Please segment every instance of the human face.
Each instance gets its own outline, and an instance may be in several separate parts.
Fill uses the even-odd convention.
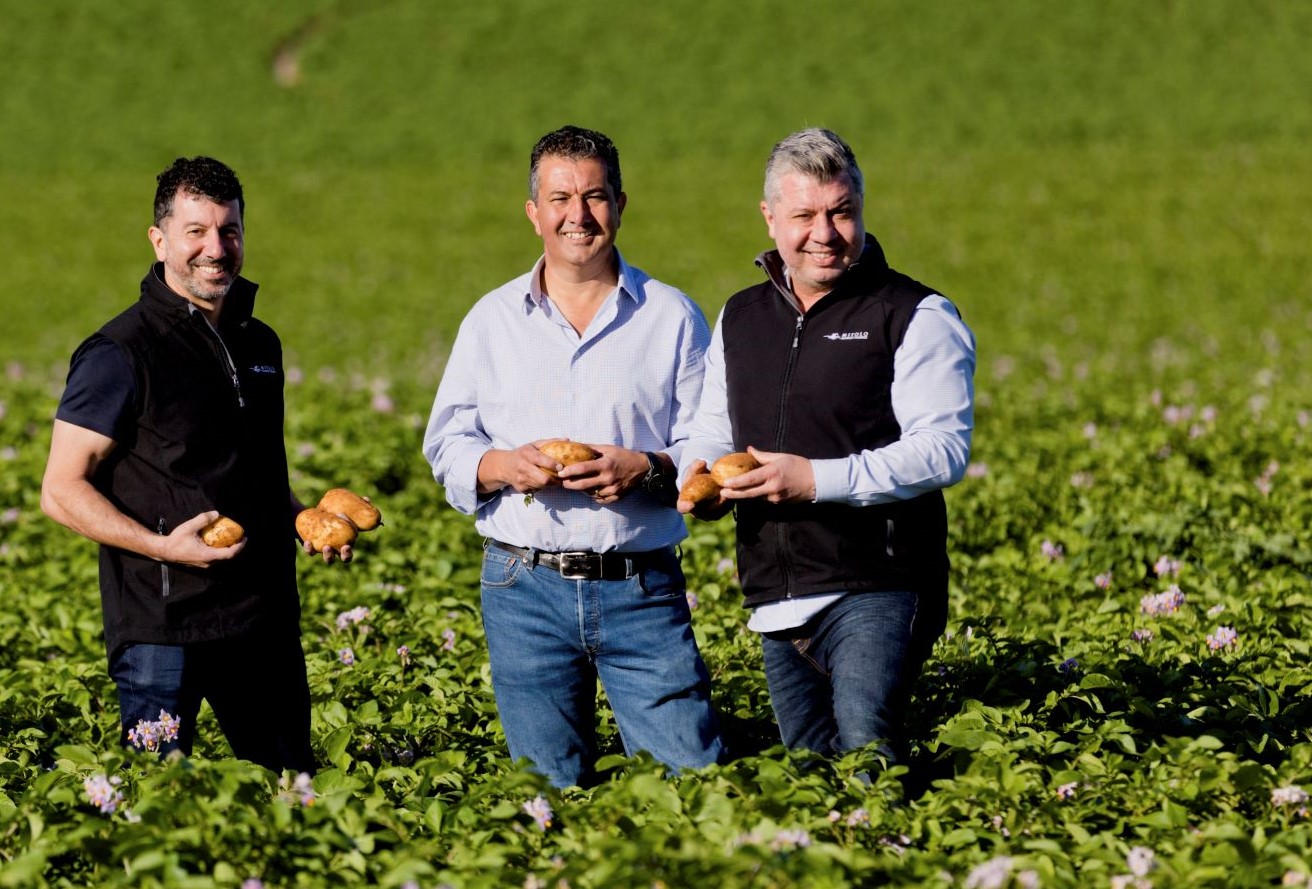
[[[864,247],[865,234],[862,218],[862,199],[847,175],[823,183],[801,172],[792,171],[779,176],[776,193],[760,205],[769,233],[789,270],[794,292],[805,306],[832,290],[840,276],[858,260]]]
[[[244,255],[243,227],[239,202],[235,200],[219,204],[205,197],[187,193],[180,189],[174,200],[171,214],[148,232],[158,260],[164,263],[165,281],[171,289],[204,309],[211,309],[231,288],[242,268]]]
[[[592,158],[579,160],[549,155],[539,160],[537,196],[526,203],[526,212],[537,234],[542,238],[547,265],[557,273],[563,273],[568,267],[586,275],[610,267],[613,248],[626,198],[624,194],[615,195],[608,184],[605,162]]]

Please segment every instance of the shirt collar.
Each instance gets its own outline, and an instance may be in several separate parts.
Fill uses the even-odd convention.
[[[792,291],[791,272],[776,248],[762,252],[756,257],[755,264],[763,270],[779,292],[793,305],[797,308],[796,298]],[[862,253],[838,281],[840,282],[866,274],[877,274],[887,269],[887,263],[882,247],[871,233],[867,232]]]
[[[525,315],[531,313],[534,308],[543,309],[547,294],[542,290],[541,281],[542,271],[545,264],[545,254],[537,260],[528,277],[528,286],[524,296]],[[614,248],[619,268],[617,285],[621,296],[626,296],[635,302],[639,301],[641,291],[637,283],[637,277],[631,267],[627,264],[618,248]]]

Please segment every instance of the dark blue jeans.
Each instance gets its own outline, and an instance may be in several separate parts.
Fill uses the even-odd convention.
[[[844,752],[878,741],[880,753],[896,761],[901,743],[902,725],[913,684],[935,640],[945,627],[946,597],[904,592],[856,592],[848,594],[801,627],[762,635],[765,674],[782,741],[790,748],[803,748],[826,754]]]
[[[208,701],[235,755],[276,771],[284,769],[312,772],[317,768],[310,744],[310,701],[303,650],[295,631],[278,633],[255,632],[231,639],[182,645],[132,644],[118,651],[110,661],[110,673],[117,686],[122,722],[121,743],[128,746],[128,732],[142,720],[157,722],[161,709],[181,720],[177,740],[160,748],[161,755],[176,749],[190,755],[195,738],[195,722],[203,699]]]
[[[718,725],[710,703],[710,680],[693,635],[683,573],[675,553],[627,580],[597,581],[563,579],[555,569],[532,565],[490,543],[482,565],[482,612],[497,708],[512,758],[526,758],[556,786],[585,785],[593,779],[596,754],[595,725],[598,678],[611,705],[626,753],[647,750],[655,759],[673,768],[700,767],[718,762],[723,750]]]

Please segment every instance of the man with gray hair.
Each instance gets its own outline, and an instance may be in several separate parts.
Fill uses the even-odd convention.
[[[961,480],[968,462],[973,422],[974,339],[953,304],[932,289],[889,268],[878,241],[863,228],[864,181],[850,146],[829,130],[808,128],[777,143],[767,163],[761,211],[776,247],[756,259],[767,279],[729,298],[714,327],[697,418],[679,463],[684,477],[704,472],[709,463],[727,452],[748,450],[761,466],[724,483],[717,498],[697,504],[680,499],[679,511],[710,519],[736,508],[738,568],[751,628],[761,634],[765,672],[782,739],[789,746],[833,754],[875,742],[886,759],[897,759],[912,684],[946,622],[948,564],[946,507],[941,489]]]

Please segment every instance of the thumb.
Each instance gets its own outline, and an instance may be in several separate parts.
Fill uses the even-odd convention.
[[[747,452],[763,465],[770,463],[778,459],[783,455],[778,452],[769,452],[761,450],[748,445]]]
[[[208,524],[221,516],[219,512],[215,510],[208,510],[178,525],[174,530],[179,533],[197,533]]]

